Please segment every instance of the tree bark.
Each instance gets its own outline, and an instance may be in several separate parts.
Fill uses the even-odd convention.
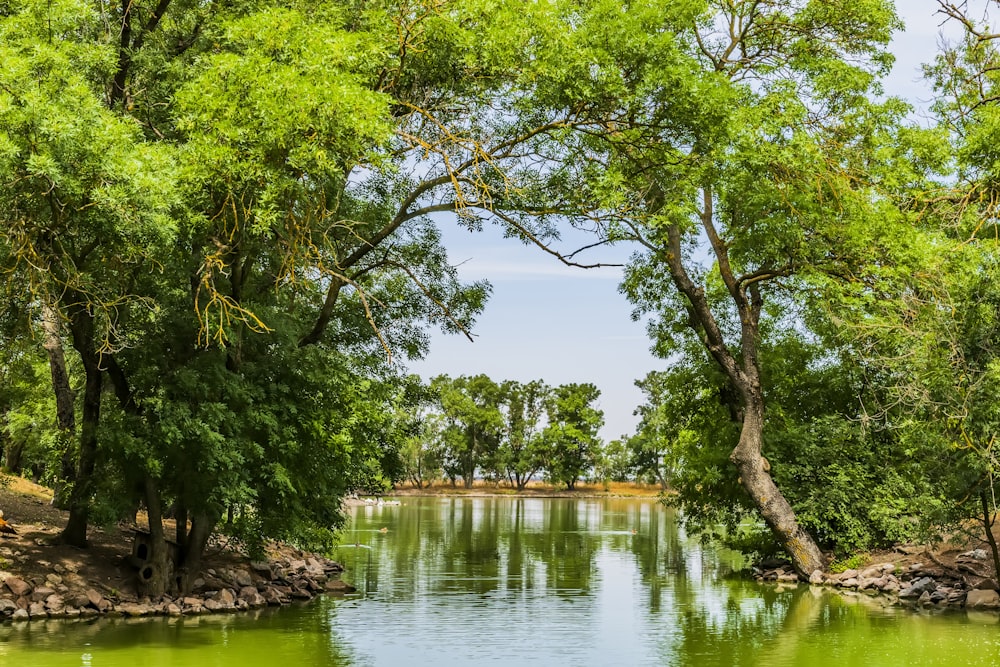
[[[87,546],[86,536],[89,517],[89,508],[94,469],[96,464],[102,388],[102,373],[99,355],[95,348],[93,315],[87,311],[81,295],[71,295],[72,308],[69,323],[74,347],[80,356],[85,371],[85,382],[77,466],[74,484],[68,500],[70,514],[66,525],[58,539],[64,543],[83,548]]]
[[[52,304],[44,303],[42,309],[43,346],[48,357],[53,390],[55,395],[57,423],[61,451],[61,470],[54,486],[53,504],[60,509],[69,509],[68,489],[70,489],[75,478],[73,451],[70,445],[76,429],[75,416],[75,396],[70,384],[61,335],[61,319],[58,311]]]
[[[815,570],[824,570],[825,560],[814,540],[798,523],[794,511],[774,482],[769,472],[769,466],[762,455],[761,447],[762,442],[764,407],[762,396],[752,397],[751,404],[746,406],[740,440],[730,457],[739,472],[741,484],[781,546],[789,556],[796,571],[801,577],[808,578]]]
[[[155,480],[147,473],[144,478],[144,495],[149,523],[150,543],[149,559],[141,567],[138,574],[138,589],[141,594],[157,599],[173,588],[173,571],[170,560],[162,518],[162,506],[158,489]]]
[[[686,301],[690,327],[698,336],[703,346],[738,391],[743,410],[740,440],[730,456],[740,475],[741,484],[779,543],[785,550],[798,574],[807,578],[816,570],[824,569],[824,560],[818,546],[810,535],[798,523],[793,510],[772,479],[762,453],[762,439],[765,409],[761,384],[758,352],[760,316],[763,303],[757,282],[748,282],[734,275],[729,258],[727,244],[719,235],[715,226],[714,200],[711,187],[706,186],[703,190],[702,207],[699,217],[717,261],[717,268],[740,318],[740,355],[736,357],[728,345],[703,288],[694,283],[683,262],[681,231],[675,224],[667,228],[667,246],[646,245],[660,254],[668,268],[675,287]]]

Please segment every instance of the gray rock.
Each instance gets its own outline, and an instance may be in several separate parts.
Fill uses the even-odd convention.
[[[59,585],[63,583],[62,577],[57,574],[51,573],[46,576],[46,581],[49,585],[54,587]]]
[[[923,577],[916,580],[912,581],[908,587],[899,593],[899,598],[919,598],[922,593],[926,592],[935,587],[935,581],[929,577]]]
[[[19,608],[12,615],[12,620],[17,621],[25,621],[29,620],[30,616],[27,610]]]
[[[4,582],[5,585],[15,596],[20,597],[29,595],[32,589],[31,585],[19,578],[15,577],[8,577]]]
[[[966,607],[972,609],[994,609],[1000,607],[1000,593],[994,590],[981,590],[977,589],[968,592],[966,599]]]
[[[235,582],[240,588],[244,587],[253,586],[253,581],[249,573],[244,570],[236,570],[234,578]]]
[[[820,585],[824,583],[824,573],[820,570],[816,570],[809,576],[809,583],[813,585]]]
[[[86,589],[86,596],[90,605],[99,610],[101,603],[104,599],[103,595],[94,589]]]
[[[187,607],[201,606],[202,602],[201,599],[194,597],[184,597],[182,600],[182,604]]]
[[[970,551],[960,554],[958,558],[963,558],[975,560],[984,560],[988,558],[988,553],[983,549],[975,549]]]
[[[222,604],[215,600],[210,598],[211,599],[206,599],[203,603],[203,608],[208,611],[213,612],[219,611],[224,608]]]
[[[42,585],[35,588],[31,595],[31,600],[41,602],[56,592],[54,588]]]
[[[839,581],[839,586],[846,588],[857,588],[859,584],[858,578],[849,578],[847,579],[843,579]]]
[[[28,608],[28,612],[31,618],[46,618],[48,615],[45,606],[42,602],[32,602]]]
[[[14,601],[7,598],[0,598],[0,615],[7,616],[11,616],[18,608]]]
[[[181,616],[182,612],[181,608],[175,603],[171,603],[167,605],[166,610],[167,615],[174,617]]]
[[[842,581],[854,578],[856,579],[859,573],[856,569],[850,569],[832,576],[836,581]]]
[[[251,569],[266,580],[269,580],[273,578],[271,567],[269,563],[262,561],[255,561],[250,563]]]
[[[45,603],[46,608],[51,612],[60,612],[66,607],[65,603],[62,597],[56,593],[46,598]]]
[[[212,597],[212,599],[225,607],[231,607],[235,604],[236,597],[230,589],[226,588],[219,591]]]

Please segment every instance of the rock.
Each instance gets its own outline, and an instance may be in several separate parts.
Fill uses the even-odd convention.
[[[266,580],[270,580],[274,577],[269,563],[262,561],[255,561],[250,563],[251,569]]]
[[[192,582],[192,588],[195,590],[199,590],[203,588],[206,584],[206,579],[199,577]]]
[[[966,608],[975,609],[994,609],[1000,607],[1000,593],[994,590],[986,590],[976,589],[968,592],[966,599]]]
[[[62,565],[58,563],[56,563],[53,567],[54,572],[58,574],[62,574],[66,573],[67,569]]]
[[[149,604],[142,604],[135,602],[124,602],[117,606],[117,609],[120,613],[127,616],[147,616],[153,611]]]
[[[839,586],[846,588],[857,588],[859,583],[857,578],[848,578],[839,582]]]
[[[208,611],[213,612],[219,611],[223,609],[223,605],[219,602],[214,599],[210,598],[203,601],[203,608]]]
[[[849,569],[840,573],[833,575],[833,578],[838,581],[842,581],[854,578],[855,580],[859,573],[857,569]]]
[[[81,615],[81,611],[75,607],[65,607],[60,613],[63,617],[68,618],[77,618]]]
[[[784,583],[798,583],[799,579],[798,575],[793,572],[791,573],[783,573],[778,575],[777,581]],[[313,590],[318,590],[318,586],[317,588]]]
[[[273,587],[268,587],[261,593],[268,605],[273,606],[277,606],[282,604],[288,600],[280,591]]]
[[[291,560],[288,565],[288,569],[296,573],[304,571],[306,568],[306,562],[303,560]]]
[[[176,603],[171,603],[166,606],[166,612],[168,616],[175,617],[182,615],[182,610]]]
[[[883,576],[887,572],[892,572],[896,567],[890,563],[883,563],[876,565],[867,568],[861,572],[861,577],[868,579],[877,579]]]
[[[184,597],[181,602],[186,607],[201,606],[202,601],[198,598],[194,597]]]
[[[979,590],[998,590],[998,586],[996,581],[990,578],[983,578],[975,584],[973,588]]]
[[[338,593],[343,594],[356,592],[356,588],[338,579],[326,581],[325,590],[329,593]]]
[[[7,598],[0,598],[0,615],[5,616],[11,616],[18,608],[17,604],[14,601]]]
[[[901,589],[899,582],[894,577],[888,579],[881,589],[883,593],[890,594],[894,594],[898,593]]]
[[[249,573],[243,570],[236,570],[234,578],[235,582],[240,588],[244,587],[253,586],[253,581]]]
[[[964,559],[980,560],[984,560],[988,558],[988,553],[983,549],[975,549],[970,551],[962,553],[957,557]]]
[[[96,616],[100,613],[97,609],[88,606],[79,609],[81,617],[87,617],[87,618]]]
[[[929,577],[923,577],[911,582],[910,585],[899,593],[899,598],[919,598],[921,594],[935,587],[935,581]]]
[[[31,618],[46,618],[48,615],[45,606],[42,602],[32,602],[28,608],[28,612]]]
[[[50,573],[46,577],[46,581],[49,585],[54,587],[59,585],[63,583],[63,578],[57,574]]]
[[[217,592],[211,599],[217,602],[224,607],[232,607],[235,602],[236,597],[230,589],[226,588]]]
[[[921,606],[929,606],[933,603],[932,601],[930,592],[925,590],[921,594],[917,600],[917,604]]]
[[[15,577],[9,577],[5,579],[4,584],[15,596],[20,597],[29,595],[32,589],[31,585],[19,578]]]
[[[809,579],[809,583],[813,585],[820,585],[824,583],[824,575],[822,571],[817,569],[810,575]]]
[[[24,609],[19,608],[13,613],[11,617],[13,621],[25,621],[29,620],[30,616],[28,612]]]
[[[46,598],[45,603],[46,608],[51,612],[61,612],[66,605],[62,597],[56,593]]]
[[[31,594],[31,600],[41,602],[56,592],[54,589],[48,586],[37,586]]]

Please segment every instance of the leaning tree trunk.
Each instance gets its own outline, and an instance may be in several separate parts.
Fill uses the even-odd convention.
[[[801,576],[807,578],[815,571],[824,569],[825,562],[819,548],[809,533],[801,527],[791,506],[775,484],[769,472],[770,466],[762,455],[762,438],[764,407],[762,397],[758,395],[750,398],[745,408],[743,424],[739,442],[729,458],[737,467],[742,485],[779,543],[789,556],[796,571]]]

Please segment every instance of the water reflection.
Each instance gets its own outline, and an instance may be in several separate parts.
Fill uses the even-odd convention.
[[[289,666],[514,665],[832,665],[991,665],[1000,648],[1000,625],[997,614],[936,614],[901,611],[859,594],[853,600],[803,586],[779,589],[728,576],[742,564],[735,556],[688,539],[670,511],[651,500],[434,499],[406,500],[405,506],[357,507],[339,555],[361,593],[355,597],[322,599],[304,606],[245,614],[176,619],[31,622],[26,625],[0,625],[0,665],[122,667],[140,665],[274,667],[276,659]]]

